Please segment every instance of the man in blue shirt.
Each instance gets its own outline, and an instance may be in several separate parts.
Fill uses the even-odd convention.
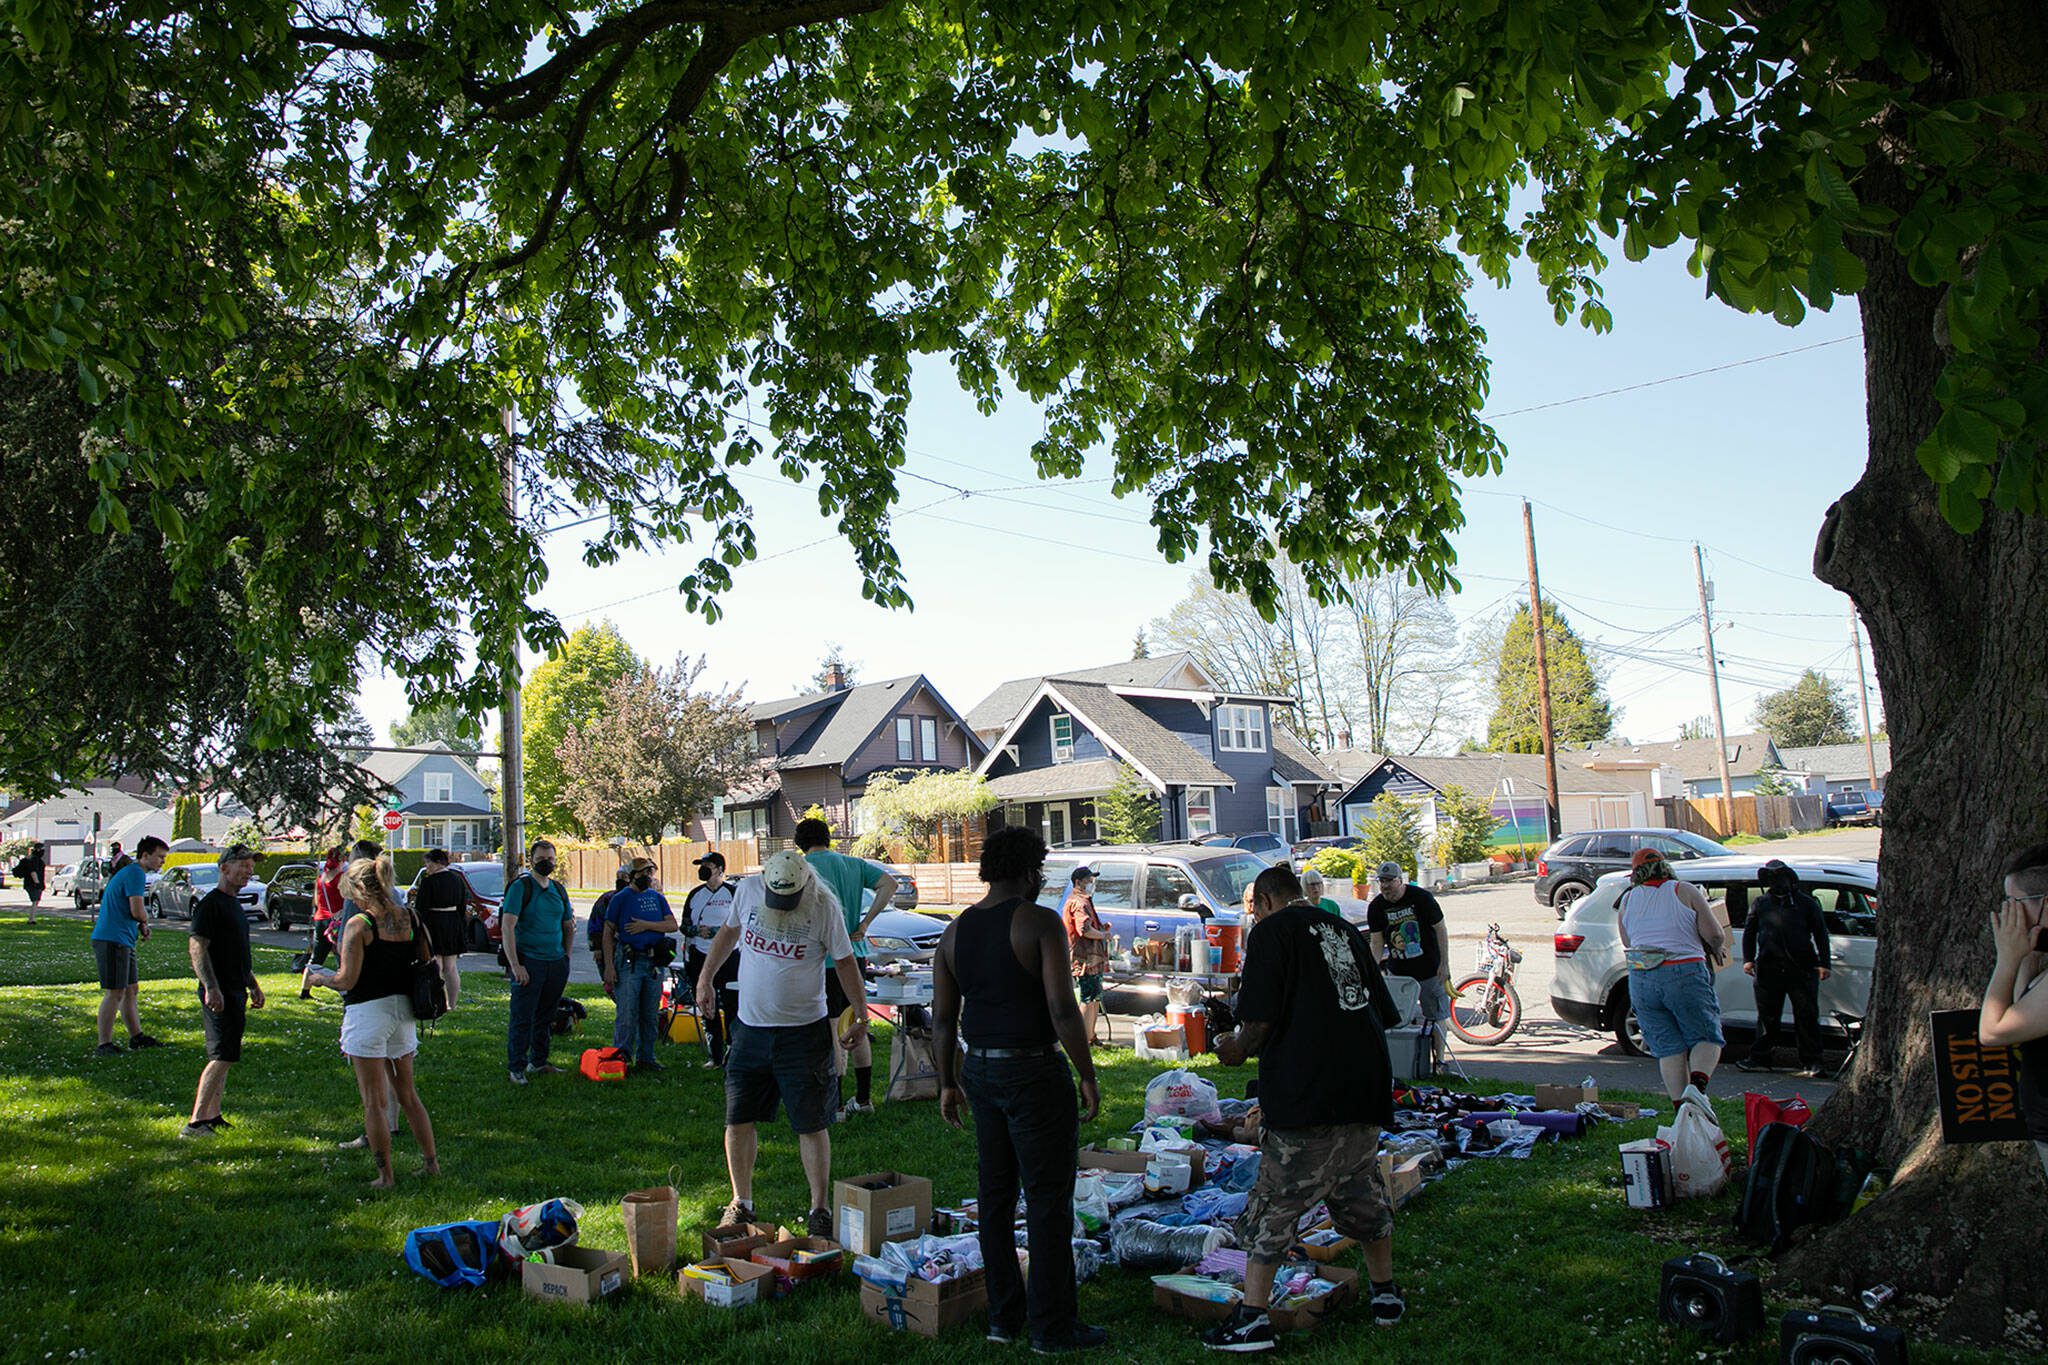
[[[674,957],[675,945],[667,936],[679,927],[665,896],[653,888],[654,862],[636,857],[628,870],[628,887],[614,893],[606,909],[603,962],[605,983],[616,1001],[614,1046],[631,1054],[636,1070],[655,1072],[665,1069],[655,1058],[662,977]]]
[[[91,941],[103,995],[98,1010],[96,1056],[118,1055],[123,1049],[111,1040],[115,1015],[120,1014],[129,1034],[129,1046],[138,1049],[162,1046],[157,1040],[141,1031],[137,1010],[137,943],[151,934],[144,903],[149,875],[161,869],[169,847],[163,839],[148,835],[138,844],[134,858],[115,871],[104,887]]]
[[[875,917],[892,906],[896,890],[895,877],[875,862],[830,851],[831,829],[825,821],[814,817],[801,820],[795,832],[795,843],[818,878],[833,894],[844,917],[859,969],[867,955],[866,934]],[[871,1094],[873,1063],[871,1044],[864,1035],[850,1053],[834,1053],[837,1066],[851,1065],[855,1075],[855,1097],[838,1111],[841,1119],[874,1112]],[[845,998],[829,960],[826,977],[828,1014],[837,1019],[852,1002]],[[872,892],[872,901],[865,910],[862,904],[864,892]]]

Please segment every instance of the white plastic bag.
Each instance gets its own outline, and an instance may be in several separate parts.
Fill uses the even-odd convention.
[[[1076,1176],[1074,1203],[1076,1237],[1091,1237],[1109,1222],[1110,1207],[1102,1176],[1094,1174]]]
[[[1720,1191],[1729,1180],[1731,1160],[1726,1138],[1709,1105],[1689,1097],[1680,1101],[1673,1124],[1657,1128],[1656,1136],[1670,1145],[1670,1159],[1677,1199],[1710,1197]]]
[[[1174,1069],[1157,1075],[1146,1087],[1146,1118],[1170,1115],[1211,1122],[1222,1119],[1216,1086],[1200,1076],[1184,1069]]]
[[[1170,1030],[1173,1042],[1163,1045],[1155,1044],[1148,1039],[1148,1032],[1168,1029],[1164,1016],[1147,1016],[1135,1022],[1132,1033],[1132,1048],[1134,1056],[1140,1060],[1185,1061],[1189,1058],[1183,1031],[1177,1028]]]

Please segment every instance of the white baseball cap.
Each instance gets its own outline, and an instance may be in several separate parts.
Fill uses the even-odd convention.
[[[812,875],[808,862],[800,852],[793,850],[784,850],[771,855],[765,862],[762,873],[766,903],[772,909],[787,910],[795,907]]]

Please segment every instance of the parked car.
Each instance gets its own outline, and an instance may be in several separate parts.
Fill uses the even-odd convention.
[[[274,929],[281,931],[312,923],[314,908],[314,887],[319,868],[309,863],[283,865],[275,870],[269,881],[266,900],[267,918]]]
[[[1603,875],[1592,892],[1574,902],[1554,938],[1556,965],[1551,1000],[1558,1017],[1566,1022],[1613,1033],[1624,1049],[1641,1054],[1641,1038],[1629,997],[1628,976],[1617,925],[1618,900],[1629,884],[1626,874]],[[1840,1034],[1835,1012],[1861,1019],[1867,1010],[1875,955],[1878,908],[1876,863],[1813,857],[1783,857],[1798,875],[1803,889],[1818,898],[1831,937],[1831,973],[1818,990],[1821,1020],[1825,1030]],[[1739,937],[1751,903],[1763,894],[1760,869],[1771,858],[1732,854],[1672,864],[1676,876],[1701,887],[1737,936],[1730,949],[1730,963],[1714,974],[1724,1030],[1753,1035],[1756,1027],[1754,979],[1742,971]]]
[[[880,864],[895,880],[895,892],[892,904],[897,910],[916,910],[919,904],[919,888],[913,873],[906,867]]]
[[[190,920],[197,902],[218,887],[220,871],[215,863],[193,863],[165,869],[145,893],[145,905],[154,916]],[[259,921],[264,917],[264,897],[265,883],[253,877],[237,894],[237,899],[247,919]]]
[[[1205,847],[1234,847],[1258,856],[1269,865],[1278,865],[1289,856],[1289,846],[1280,835],[1267,831],[1252,831],[1238,834],[1214,834],[1199,837],[1192,842]]]
[[[1880,824],[1883,792],[1866,793],[1845,792],[1829,798],[1826,803],[1826,823],[1831,826],[1870,826]]]
[[[1637,850],[1647,847],[1658,850],[1675,866],[1691,859],[1733,855],[1733,851],[1714,841],[1684,830],[1662,828],[1598,830],[1566,836],[1551,844],[1539,858],[1534,893],[1540,904],[1556,907],[1561,920],[1572,903],[1589,892],[1604,873],[1627,870]]]
[[[867,960],[871,965],[879,966],[900,961],[929,966],[947,924],[938,918],[900,909],[887,909],[874,918],[866,938],[869,952]],[[863,892],[863,913],[872,906],[872,892]],[[900,892],[896,902],[900,904]]]
[[[1362,842],[1361,837],[1354,835],[1318,836],[1300,841],[1292,846],[1289,852],[1292,865],[1297,872],[1301,871],[1316,855],[1330,848],[1355,848]]]
[[[453,863],[450,867],[464,880],[467,896],[466,950],[472,952],[502,951],[499,947],[502,941],[498,913],[505,885],[503,864],[494,860],[476,860]],[[419,882],[426,874],[424,867],[404,892],[404,902],[409,908],[413,904]]]
[[[59,897],[71,894],[76,878],[79,864],[69,863],[58,867],[52,872],[47,890],[52,897]]]
[[[83,913],[93,910],[98,906],[107,879],[109,859],[89,856],[76,864],[72,876],[70,891],[76,909]]]

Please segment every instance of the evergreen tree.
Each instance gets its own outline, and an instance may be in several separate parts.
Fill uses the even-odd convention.
[[[1156,837],[1160,824],[1160,806],[1156,795],[1148,783],[1129,765],[1119,764],[1118,776],[1109,791],[1095,801],[1097,829],[1103,841],[1112,844],[1126,844],[1146,842]]]
[[[1593,743],[1609,737],[1616,718],[1584,643],[1554,603],[1543,602],[1546,654],[1551,690],[1551,714],[1555,740],[1560,743]],[[1530,610],[1522,605],[1506,623],[1497,655],[1494,710],[1488,726],[1487,749],[1498,752],[1535,753],[1542,751],[1541,716]]]
[[[201,835],[201,815],[199,799],[194,795],[187,795],[176,798],[173,809],[172,842],[184,839],[199,839]]]

